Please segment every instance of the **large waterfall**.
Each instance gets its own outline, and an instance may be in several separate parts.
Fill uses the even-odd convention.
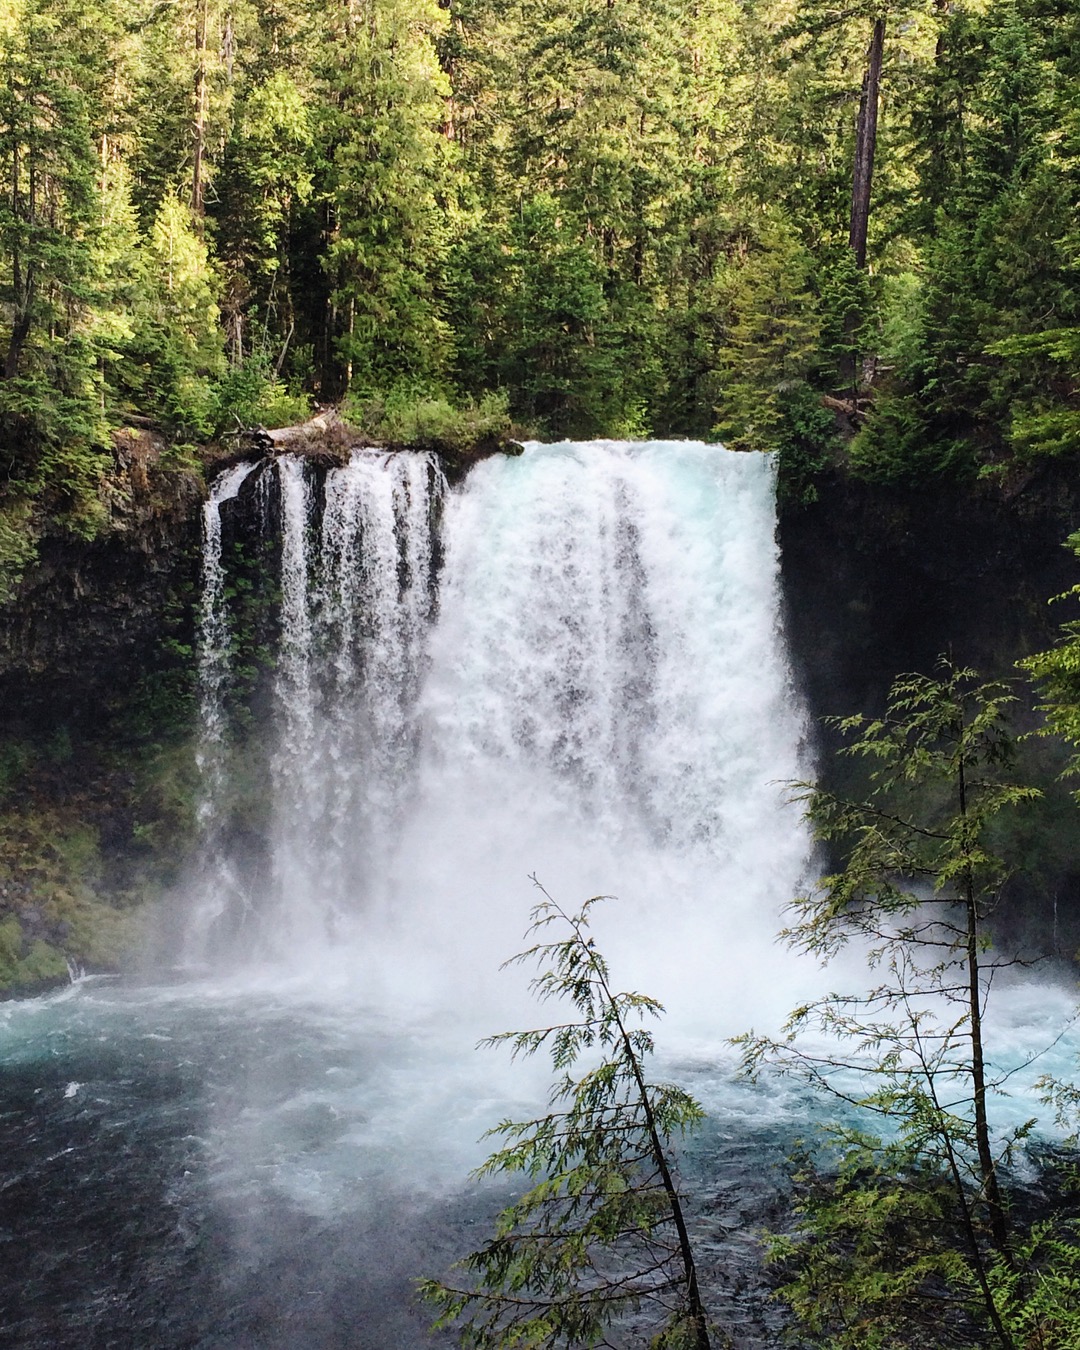
[[[359,450],[319,482],[304,458],[285,455],[260,472],[274,475],[280,533],[280,628],[271,702],[269,864],[246,901],[252,912],[240,949],[320,971],[341,963],[377,984],[398,974],[386,951],[408,959],[411,996],[444,998],[459,980],[494,970],[522,938],[532,872],[570,904],[596,892],[614,892],[609,939],[643,984],[711,987],[756,941],[771,941],[777,905],[792,892],[808,852],[796,815],[784,807],[782,782],[804,775],[802,716],[790,681],[780,627],[772,469],[768,460],[699,443],[529,445],[522,456],[483,461],[452,492],[430,456]],[[207,534],[207,596],[220,592],[219,530]],[[219,908],[204,899],[195,916],[195,948]],[[221,649],[221,622],[204,619],[204,648]],[[264,490],[251,509],[272,510]]]

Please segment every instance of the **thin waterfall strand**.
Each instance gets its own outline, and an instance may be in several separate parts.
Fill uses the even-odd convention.
[[[227,777],[225,696],[231,674],[232,636],[226,599],[226,572],[223,561],[222,505],[237,498],[243,485],[257,466],[245,461],[225,471],[213,482],[202,515],[202,585],[197,624],[199,718],[196,751],[199,786],[196,813],[203,844],[198,894],[200,903],[193,930],[202,933],[210,929],[239,890],[240,880],[220,830]]]

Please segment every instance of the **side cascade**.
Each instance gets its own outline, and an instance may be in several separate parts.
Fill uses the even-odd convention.
[[[435,456],[356,450],[345,465],[322,472],[309,459],[293,454],[226,472],[216,483],[207,506],[199,635],[200,721],[198,761],[202,785],[199,818],[204,842],[185,956],[197,965],[216,958],[287,956],[292,960],[336,942],[378,901],[387,876],[387,850],[407,787],[417,744],[415,709],[425,641],[434,610],[437,523],[446,482]],[[250,847],[230,850],[225,695],[231,676],[232,642],[221,557],[221,503],[233,499],[256,468],[255,490],[248,505],[255,536],[279,532],[279,612],[267,722],[254,738],[267,764],[262,774],[269,797],[267,837],[255,863]],[[260,754],[248,752],[242,772],[251,774]]]
[[[199,788],[196,809],[202,846],[200,894],[204,904],[197,918],[197,928],[206,929],[240,885],[221,825],[226,798],[228,769],[227,744],[228,722],[224,700],[231,677],[233,637],[226,597],[226,572],[223,563],[222,506],[236,499],[257,465],[246,461],[225,471],[214,481],[202,512],[202,591],[197,617],[198,685],[199,720],[196,753]]]
[[[279,722],[273,756],[272,886],[277,937],[294,953],[349,937],[359,917],[384,904],[392,842],[397,832],[417,748],[416,697],[424,669],[424,648],[435,605],[435,529],[446,482],[435,457],[424,454],[389,454],[363,450],[325,476],[320,520],[315,524],[315,487],[302,459],[284,456],[279,462],[282,488],[282,616],[276,687]]]
[[[809,854],[807,839],[777,783],[807,775],[803,713],[790,679],[780,622],[773,469],[768,460],[699,443],[527,445],[524,456],[484,460],[451,492],[434,456],[357,450],[343,467],[324,471],[297,455],[274,460],[275,492],[251,494],[279,539],[280,597],[264,745],[270,803],[260,875],[248,881],[250,924],[238,949],[325,971],[339,952],[369,956],[376,975],[442,1000],[442,986],[494,968],[518,943],[529,901],[529,872],[566,898],[615,890],[620,897],[616,955],[649,963],[639,983],[657,989],[659,967],[683,984],[690,949],[718,970],[770,947],[777,909],[793,892]],[[204,623],[205,708],[220,705],[220,633]],[[221,584],[208,544],[206,614]],[[212,924],[196,919],[204,953],[213,946]]]

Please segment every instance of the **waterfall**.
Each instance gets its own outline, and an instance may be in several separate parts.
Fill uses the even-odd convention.
[[[243,485],[257,465],[245,461],[223,472],[214,482],[202,512],[202,589],[197,618],[198,696],[199,719],[196,752],[199,788],[196,810],[203,846],[198,890],[201,902],[196,917],[196,927],[202,931],[211,925],[239,890],[239,882],[220,829],[227,775],[225,694],[230,677],[232,637],[226,600],[226,576],[222,553],[222,505],[237,498]]]
[[[387,881],[387,861],[415,751],[415,694],[423,669],[423,649],[433,605],[435,552],[433,535],[445,481],[434,456],[357,450],[344,466],[326,472],[320,504],[308,461],[296,456],[279,457],[281,548],[281,632],[275,683],[277,718],[272,752],[271,899],[261,937],[294,960],[306,952],[317,958],[328,945],[359,937],[366,918],[381,905]]]
[[[523,457],[483,461],[446,505],[440,615],[432,635],[419,712],[423,733],[416,790],[399,849],[396,878],[407,922],[410,978],[442,1003],[475,1000],[479,977],[521,946],[533,872],[565,904],[612,891],[618,898],[594,912],[599,935],[622,977],[683,1011],[685,1023],[716,1026],[723,1005],[744,998],[746,969],[774,966],[777,913],[799,883],[810,850],[807,836],[780,783],[808,775],[803,713],[792,684],[781,630],[773,468],[769,460],[699,443],[527,445]]]
[[[20,1345],[380,1346],[424,1350],[446,1343],[415,1299],[416,1276],[438,1273],[491,1230],[503,1190],[468,1185],[497,1121],[540,1115],[551,1086],[546,1056],[513,1060],[476,1042],[492,1032],[559,1020],[556,1006],[535,1007],[524,986],[531,971],[497,966],[522,945],[534,871],[566,906],[602,890],[618,896],[591,911],[615,983],[663,1001],[655,1075],[690,1088],[708,1113],[680,1168],[712,1314],[749,1350],[783,1339],[752,1234],[791,1201],[779,1160],[822,1116],[811,1095],[790,1080],[733,1081],[728,1037],[753,1026],[776,1033],[787,1011],[832,987],[859,990],[868,978],[861,951],[825,971],[775,944],[778,911],[800,881],[809,841],[779,782],[809,773],[781,632],[772,471],[767,459],[689,443],[546,445],[477,465],[451,490],[431,456],[357,451],[337,469],[289,455],[228,471],[207,503],[200,652],[205,863],[190,914],[189,958],[218,965],[201,978],[146,982],[95,976],[49,996],[0,1003],[0,1047],[10,1086],[0,1118],[7,1182],[4,1331]],[[1075,1070],[1074,983],[1019,980],[996,989],[987,1028],[992,1059],[1010,1078],[993,1105],[997,1129],[1045,1116],[1036,1081],[1045,1071],[1067,1080]]]
[[[446,999],[519,946],[530,897],[526,875],[534,872],[568,904],[599,891],[615,891],[608,938],[633,967],[647,954],[644,987],[686,985],[689,952],[712,966],[705,987],[755,942],[771,942],[777,908],[792,892],[808,854],[807,840],[776,783],[805,775],[802,714],[791,684],[780,627],[773,471],[769,460],[698,443],[528,445],[522,457],[484,460],[451,492],[433,456],[360,450],[323,478],[300,456],[277,459],[281,540],[280,619],[270,756],[269,882],[260,915],[260,947],[324,971],[345,953],[355,977],[397,983],[406,968],[410,997]]]
[[[224,735],[223,691],[229,677],[231,637],[225,599],[225,571],[222,558],[222,504],[238,497],[242,485],[257,466],[246,462],[226,470],[215,482],[203,508],[203,586],[198,616],[199,765],[208,794],[201,806],[200,816],[205,820],[212,809],[213,791],[219,783],[220,764],[217,757]]]

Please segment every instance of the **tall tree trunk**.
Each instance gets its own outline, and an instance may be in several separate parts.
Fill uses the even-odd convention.
[[[860,268],[865,267],[872,178],[876,143],[879,95],[885,31],[885,16],[880,16],[875,20],[862,87],[857,129],[849,242]]]
[[[4,363],[4,377],[13,380],[19,373],[21,354],[30,334],[36,285],[36,270],[33,258],[24,259],[17,240],[12,246],[11,268],[14,311],[8,347]],[[32,231],[35,223],[36,201],[36,184],[32,159],[30,164],[28,197],[24,209],[20,183],[21,159],[17,143],[12,151],[12,177],[11,206],[13,218],[27,223]]]
[[[195,54],[196,62],[195,77],[193,131],[193,160],[191,206],[194,215],[200,222],[204,214],[204,186],[203,169],[208,101],[208,83],[206,50],[207,34],[207,14],[208,0],[197,0],[195,18]]]
[[[234,16],[231,5],[226,12],[224,21],[222,37],[222,58],[224,62],[226,77],[229,84],[233,84],[236,47]]]

